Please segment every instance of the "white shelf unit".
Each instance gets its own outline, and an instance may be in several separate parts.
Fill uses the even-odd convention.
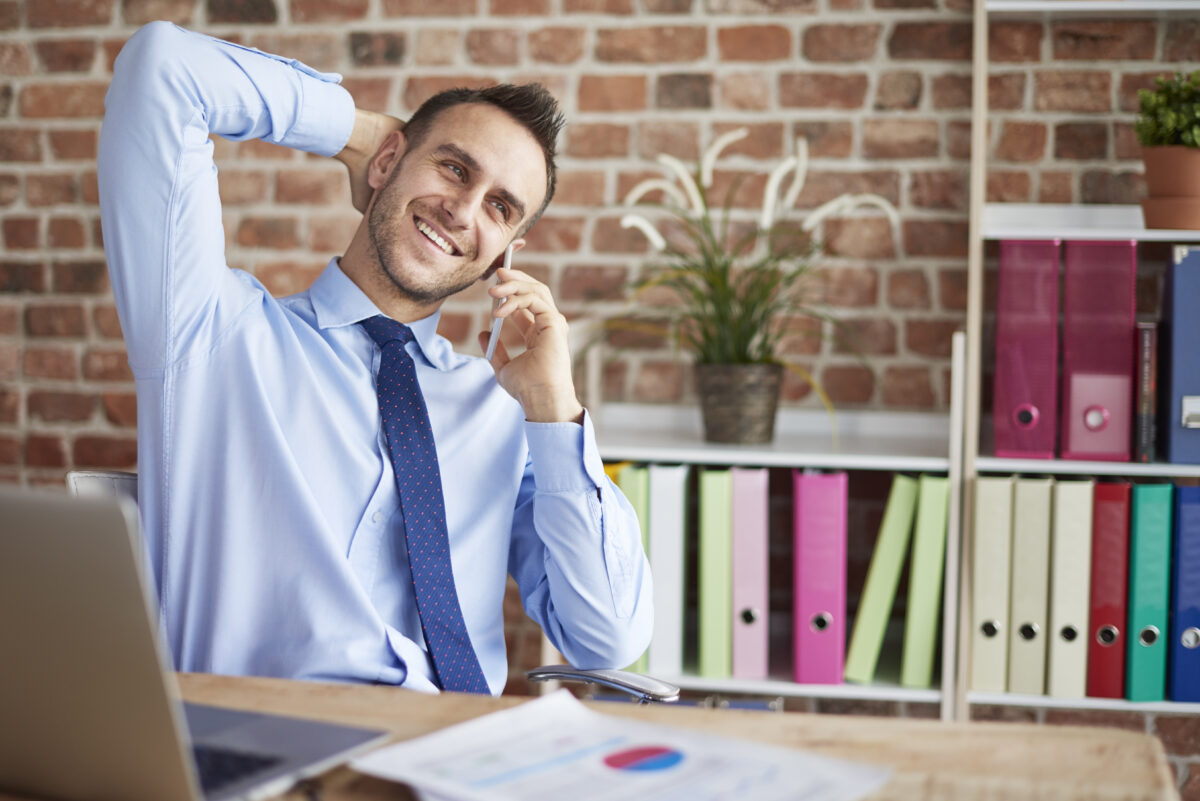
[[[824,410],[780,408],[773,442],[766,445],[727,445],[704,442],[699,407],[655,404],[606,404],[592,409],[601,456],[608,461],[622,460],[700,465],[749,465],[765,467],[947,473],[955,486],[961,448],[954,445],[951,431],[961,431],[961,423],[942,413],[838,411],[832,417]],[[832,685],[799,684],[774,678],[763,681],[705,678],[692,675],[658,676],[687,690],[718,694],[818,698],[940,704],[943,718],[949,719],[952,713],[953,662],[957,601],[955,584],[958,530],[953,524],[948,528],[943,607],[943,676],[941,689],[913,689],[880,680],[868,685],[847,683]],[[960,335],[955,364],[961,363],[965,345]],[[952,497],[952,520],[959,499]],[[956,401],[961,409],[961,392]]]
[[[974,480],[981,473],[1028,473],[1046,475],[1110,475],[1164,478],[1200,476],[1200,466],[1188,465],[996,458],[979,455],[981,429],[984,418],[981,401],[983,296],[985,240],[1011,239],[1135,240],[1141,242],[1200,242],[1200,231],[1145,229],[1139,205],[1113,205],[986,203],[989,116],[987,104],[989,23],[991,17],[1069,17],[1110,18],[1133,14],[1152,17],[1185,16],[1200,11],[1200,0],[974,0],[971,153],[969,193],[968,275],[965,382],[962,507],[958,589],[962,599],[958,611],[958,662],[952,715],[959,720],[969,720],[971,704],[981,704],[1134,711],[1162,710],[1200,714],[1200,704],[1172,703],[1150,704],[1112,699],[1067,699],[999,693],[981,693],[968,690],[970,667],[971,527]]]

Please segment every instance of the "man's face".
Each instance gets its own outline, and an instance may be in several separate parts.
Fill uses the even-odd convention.
[[[543,151],[530,133],[503,111],[489,104],[472,103],[450,107],[437,116],[423,142],[409,148],[394,162],[368,213],[370,240],[383,273],[407,298],[423,303],[434,303],[463,289],[482,277],[539,207],[544,197],[547,177]]]

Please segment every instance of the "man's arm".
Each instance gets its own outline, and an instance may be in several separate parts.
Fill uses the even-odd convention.
[[[385,140],[395,131],[402,130],[404,123],[397,118],[387,115],[358,108],[355,113],[354,127],[344,148],[333,157],[345,164],[348,171],[353,205],[359,212],[365,212],[374,190],[369,186],[367,177],[369,163]]]

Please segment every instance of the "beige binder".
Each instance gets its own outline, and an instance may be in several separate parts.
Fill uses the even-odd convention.
[[[1051,696],[1071,698],[1085,698],[1087,665],[1092,521],[1094,481],[1090,480],[1058,481],[1054,488],[1051,560],[1049,621],[1046,693]]]
[[[1041,695],[1045,690],[1051,509],[1053,478],[1021,478],[1015,483],[1013,507],[1010,619],[1009,634],[1008,689],[1010,693]]]
[[[1007,660],[1012,507],[1014,479],[1010,477],[977,477],[975,483],[974,536],[972,562],[972,610],[971,675],[970,689],[980,691],[1005,692],[1007,687]]]

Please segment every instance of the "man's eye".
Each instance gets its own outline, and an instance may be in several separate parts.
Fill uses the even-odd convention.
[[[459,165],[452,163],[447,163],[446,166],[455,176],[462,177],[465,175],[465,171]]]
[[[509,216],[509,208],[503,201],[493,201],[493,205],[500,215],[502,219],[507,220]]]

